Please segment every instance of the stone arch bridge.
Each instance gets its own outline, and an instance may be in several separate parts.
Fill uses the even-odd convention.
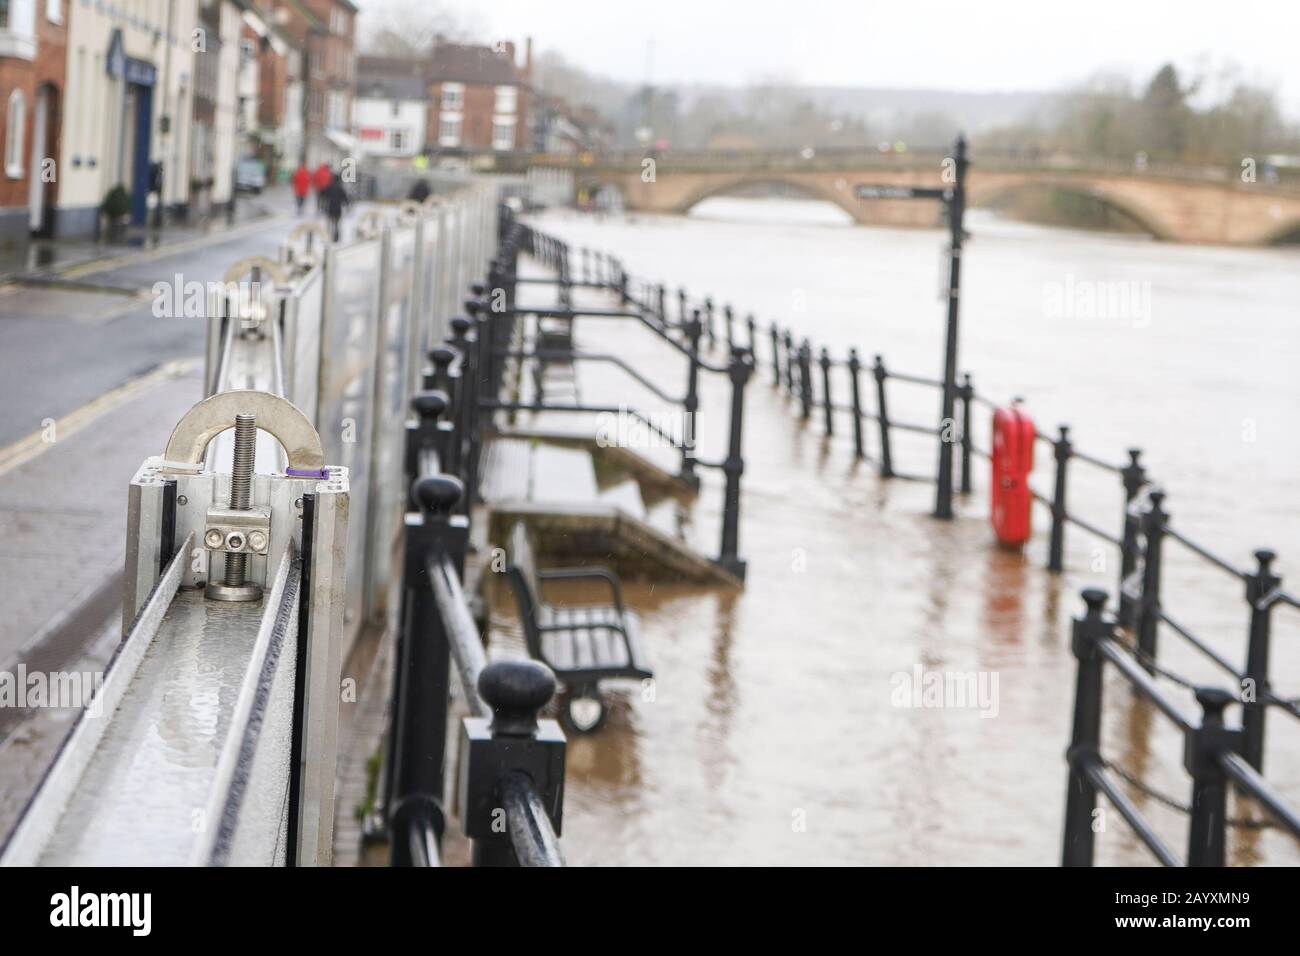
[[[861,199],[854,194],[855,185],[941,186],[942,154],[885,155],[856,151],[852,154],[816,155],[745,153],[668,153],[653,159],[635,156],[600,158],[585,162],[576,157],[534,157],[532,166],[573,169],[575,190],[615,190],[628,210],[682,215],[705,198],[769,184],[836,204],[861,224],[928,227],[938,223],[940,204],[913,200]],[[1085,195],[1112,208],[1158,239],[1181,242],[1250,245],[1268,244],[1300,235],[1300,185],[1243,182],[1238,170],[1215,167],[1136,165],[1131,163],[1028,160],[975,155],[967,184],[971,205],[979,207],[1012,191],[1033,187],[1052,188]]]

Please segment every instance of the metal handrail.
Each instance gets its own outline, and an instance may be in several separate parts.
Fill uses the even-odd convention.
[[[491,717],[491,711],[480,695],[478,689],[479,675],[487,664],[486,653],[477,627],[474,621],[456,569],[449,555],[436,553],[428,558],[426,566],[435,599],[445,626],[452,659],[456,666],[468,709],[477,717]]]
[[[677,398],[668,394],[618,356],[606,353],[591,353],[574,350],[556,349],[543,349],[530,352],[523,349],[494,350],[496,356],[523,360],[532,359],[555,362],[568,361],[602,362],[615,365],[661,400],[670,404],[681,405],[685,403],[685,397]]]
[[[1234,576],[1243,581],[1250,577],[1247,573],[1239,569],[1226,560],[1216,555],[1166,524],[1163,534],[1177,541],[1209,563]]]
[[[1131,656],[1121,644],[1110,637],[1102,637],[1097,644],[1099,651],[1118,668],[1121,673],[1140,694],[1146,698],[1183,732],[1192,731],[1196,726],[1192,719],[1175,703],[1164,694],[1151,675],[1137,662]]]
[[[1079,757],[1082,771],[1088,778],[1107,798],[1129,825],[1133,832],[1151,851],[1163,865],[1170,867],[1180,867],[1184,864],[1156,833],[1137,807],[1114,781],[1106,774],[1104,761],[1097,753]]]
[[[513,771],[506,774],[499,785],[512,845],[520,865],[524,867],[552,868],[565,866],[558,839],[532,779],[521,772]]]
[[[1248,793],[1256,800],[1286,829],[1296,838],[1300,840],[1300,814],[1287,804],[1279,792],[1266,779],[1238,754],[1233,752],[1223,752],[1218,755],[1218,763],[1240,788]]]

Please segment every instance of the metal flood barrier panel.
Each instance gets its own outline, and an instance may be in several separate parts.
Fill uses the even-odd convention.
[[[378,329],[381,244],[375,239],[326,251],[323,317],[321,324],[317,427],[327,459],[350,469],[353,507],[358,516],[368,515],[371,443],[374,439],[374,390]],[[359,627],[364,617],[364,570],[368,546],[364,534],[352,534],[347,545],[349,565],[356,570],[349,584],[344,614],[345,628]]]
[[[398,602],[389,601],[406,504],[402,456],[406,413],[430,344],[439,341],[469,275],[483,272],[496,238],[496,188],[477,184],[427,202],[371,212],[356,241],[331,246],[314,223],[297,228],[276,262],[253,256],[235,263],[209,301],[204,392],[178,423],[166,448],[143,463],[129,485],[123,637],[96,691],[0,852],[0,864],[327,865],[331,862],[341,667],[363,626],[392,627]]]
[[[415,229],[410,226],[398,226],[383,233],[381,280],[379,288],[378,335],[375,375],[373,442],[371,448],[371,465],[368,552],[366,561],[365,604],[372,614],[384,614],[393,580],[392,569],[407,497],[401,481],[393,478],[403,473],[405,441],[404,424],[410,392],[413,326],[412,303],[416,245]]]

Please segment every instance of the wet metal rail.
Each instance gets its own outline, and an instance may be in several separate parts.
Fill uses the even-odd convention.
[[[1191,863],[1222,859],[1223,814],[1198,809],[1198,799],[1220,800],[1218,778],[1225,773],[1240,790],[1256,799],[1285,829],[1297,835],[1296,812],[1262,776],[1267,711],[1271,708],[1300,718],[1300,702],[1277,695],[1269,683],[1271,612],[1278,604],[1300,609],[1300,598],[1282,589],[1272,550],[1256,550],[1254,569],[1243,569],[1171,526],[1163,492],[1146,473],[1139,449],[1130,449],[1123,465],[1077,449],[1064,424],[1055,437],[1038,432],[1034,439],[1052,450],[1053,480],[1050,495],[1030,488],[1032,500],[1049,513],[1047,569],[1063,572],[1067,528],[1073,526],[1117,548],[1120,560],[1118,596],[1108,634],[1095,640],[1098,658],[1108,660],[1148,699],[1192,739],[1215,741],[1210,760],[1195,764],[1195,772],[1206,779],[1194,788]],[[898,420],[890,412],[888,382],[944,391],[942,380],[889,370],[880,354],[866,367],[854,348],[842,360],[773,322],[763,337],[752,315],[737,329],[730,306],[723,306],[725,346],[749,350],[758,366],[769,368],[772,386],[788,393],[803,421],[819,419],[824,436],[834,436],[838,420],[849,419],[855,458],[876,461],[881,477],[919,477],[900,472],[892,438],[896,431],[936,437],[939,447],[956,445],[960,463],[960,494],[972,492],[972,458],[990,459],[989,451],[976,445],[972,436],[973,408],[996,409],[1000,404],[976,391],[968,372],[953,384],[957,407],[935,425]],[[1161,597],[1165,541],[1171,541],[1244,586],[1246,637],[1243,667],[1234,665],[1164,607]],[[611,263],[584,279],[607,288],[666,334],[682,336],[695,316],[703,315],[708,336],[716,308],[711,298],[695,299],[678,289],[675,320],[668,315],[665,285],[633,279],[616,258],[582,250],[581,262]],[[1073,462],[1117,477],[1125,498],[1120,535],[1068,509],[1069,473]],[[1177,858],[1154,834],[1098,756],[1071,758],[1072,784],[1105,794],[1162,863],[1174,864]],[[1202,687],[1161,665],[1157,658],[1159,629],[1163,625],[1239,683],[1235,693]],[[1194,690],[1204,712],[1199,722],[1185,715],[1164,693],[1157,678]],[[1241,705],[1241,728],[1224,730],[1221,711],[1231,702]],[[874,379],[874,408],[867,408],[862,372]],[[1091,858],[1090,842],[1086,853],[1067,854],[1067,862]],[[869,452],[868,423],[876,427],[875,450]],[[758,341],[768,342],[767,358],[757,356]],[[1076,839],[1075,823],[1067,819],[1067,840]],[[1090,600],[1106,601],[1104,592],[1090,591]],[[742,328],[748,332],[745,345],[739,343]]]

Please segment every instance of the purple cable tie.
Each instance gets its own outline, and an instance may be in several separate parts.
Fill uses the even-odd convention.
[[[327,479],[328,475],[326,469],[299,469],[288,467],[286,469],[286,476],[290,476],[306,478],[312,478]]]

